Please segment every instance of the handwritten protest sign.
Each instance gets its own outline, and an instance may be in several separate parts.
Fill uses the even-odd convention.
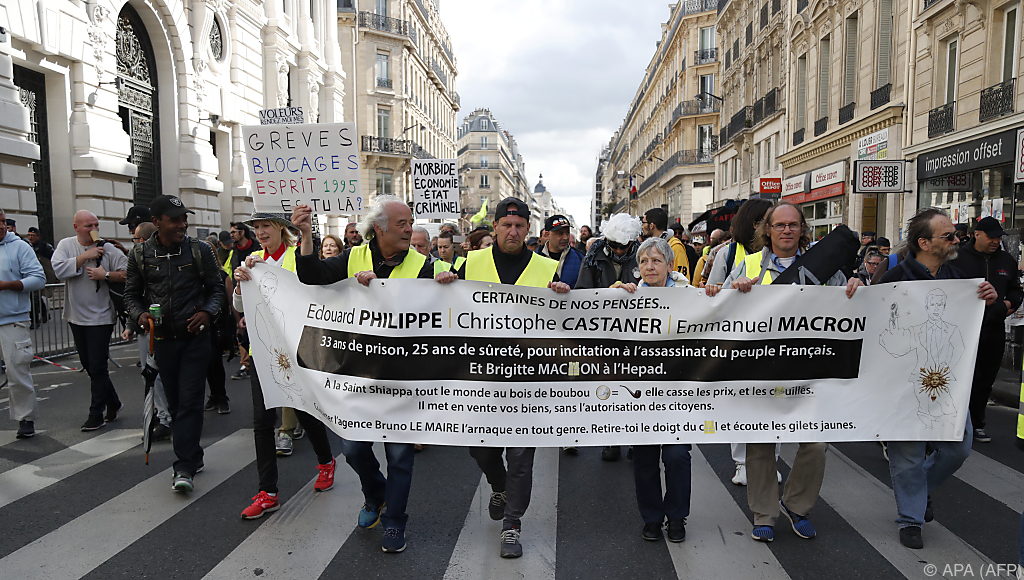
[[[416,159],[412,160],[412,173],[414,200],[413,212],[417,219],[458,219],[461,215],[459,199],[459,181],[455,159],[431,159],[427,160]]]
[[[366,213],[367,198],[362,190],[360,177],[361,169],[354,123],[327,124],[246,126],[242,127],[252,194],[256,211],[290,213],[298,203],[309,205],[315,213],[329,215]]]

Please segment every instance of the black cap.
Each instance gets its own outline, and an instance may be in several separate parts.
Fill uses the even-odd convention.
[[[870,237],[875,237],[876,233],[877,232],[871,231],[865,231],[861,233],[862,238],[863,237],[865,236]]]
[[[125,218],[120,221],[119,224],[124,225],[129,225],[136,224],[147,221],[151,221],[151,212],[149,206],[136,205],[130,208]]]
[[[681,223],[677,222],[673,222],[669,224],[669,229],[670,229],[678,233],[683,233],[685,230],[684,226]]]
[[[887,238],[883,237],[879,237],[876,241],[876,245],[879,247],[890,247],[891,245],[890,241]]]
[[[12,226],[12,227],[16,226],[16,223],[14,219],[8,219],[10,218],[6,219],[6,225],[8,226]]]
[[[970,229],[969,228],[967,224],[957,223],[954,227],[956,231],[966,232]]]
[[[545,220],[545,229],[549,231],[553,231],[561,229],[566,229],[570,227],[570,221],[564,216],[560,214],[555,214]]]
[[[530,217],[530,211],[528,206],[522,201],[518,199],[509,197],[502,200],[497,204],[495,211],[495,221],[507,216],[519,216],[529,221]]]
[[[535,245],[539,244],[539,241],[537,237],[529,237],[525,245],[528,246]]]
[[[28,228],[27,232],[30,233],[40,234],[40,232],[38,228],[33,226]]]
[[[979,220],[975,228],[975,231],[983,231],[990,237],[1001,237],[1005,235],[1005,232],[1002,227],[1000,222],[993,217],[989,216]]]
[[[178,217],[187,213],[195,213],[187,208],[177,196],[162,195],[155,198],[150,205],[150,210],[152,217],[165,216],[173,218]]]
[[[219,241],[223,243],[230,243],[231,239],[230,232],[226,231],[220,231],[218,235]]]

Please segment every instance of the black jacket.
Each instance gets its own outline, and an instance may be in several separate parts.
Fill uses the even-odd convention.
[[[928,268],[919,262],[912,255],[908,255],[894,267],[886,271],[877,283],[885,283],[905,281],[926,280],[959,279],[963,278],[959,270],[951,266],[949,262],[942,264],[939,269],[937,275],[933,276]]]
[[[345,248],[342,254],[321,260],[317,251],[305,256],[301,255],[296,247],[296,273],[300,282],[309,285],[328,285],[348,278],[348,261],[352,248]],[[373,269],[376,276],[382,279],[388,278],[396,266],[386,264],[375,238],[371,238],[369,244]],[[433,278],[433,265],[428,257],[417,277],[422,278]],[[394,263],[401,263],[407,254],[416,250],[411,247],[393,258]]]
[[[986,306],[982,324],[981,338],[1001,339],[1005,336],[1004,320],[1008,312],[1004,300],[1009,301],[1013,310],[1019,308],[1024,298],[1019,279],[1017,262],[1005,251],[1001,249],[990,255],[979,251],[971,243],[960,247],[958,257],[950,263],[960,271],[964,278],[983,278],[992,284],[1000,298],[991,305]]]
[[[608,288],[616,282],[631,283],[638,284],[640,280],[638,265],[634,254],[622,264],[620,273],[616,275],[615,264],[610,256],[611,250],[605,245],[599,241],[594,244],[586,258],[574,289]]]
[[[159,244],[156,234],[142,244],[143,264],[137,263],[135,250],[129,252],[125,293],[125,300],[131,321],[136,322],[142,314],[148,312],[150,304],[161,304],[163,323],[155,329],[158,338],[186,338],[194,335],[187,332],[188,319],[199,311],[207,311],[214,319],[225,307],[225,295],[216,256],[211,246],[186,236],[185,241],[177,248],[169,249]],[[202,277],[193,255],[192,244],[197,244],[202,263]]]

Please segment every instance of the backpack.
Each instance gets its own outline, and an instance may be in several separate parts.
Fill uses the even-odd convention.
[[[233,317],[224,315],[224,308],[220,313],[214,317],[210,324],[217,335],[218,344],[234,344],[234,324]],[[196,266],[201,280],[205,279],[205,270],[198,241],[190,238],[189,241],[193,262]],[[131,251],[137,264],[144,264],[143,243],[134,245]],[[226,273],[221,278],[222,283],[218,285],[219,291],[223,293],[225,298],[225,305],[230,304],[230,299],[223,284]],[[122,282],[120,290],[120,298],[123,306],[124,285]],[[140,275],[145,279],[145,266],[139,268]],[[114,301],[114,289],[112,288],[111,297]],[[226,329],[230,321],[230,330]],[[127,310],[125,310],[125,318],[127,318]],[[115,300],[115,308],[118,305]]]

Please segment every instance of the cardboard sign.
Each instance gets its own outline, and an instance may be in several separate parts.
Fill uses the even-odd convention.
[[[455,159],[412,159],[413,196],[414,200],[413,214],[418,219],[458,219],[461,215],[459,189],[459,179]]]
[[[362,190],[360,176],[360,157],[356,141],[356,131],[353,123],[327,124],[242,126],[253,201],[257,211],[290,213],[298,203],[312,207],[314,213],[330,215],[352,215],[366,213],[367,197]]]

